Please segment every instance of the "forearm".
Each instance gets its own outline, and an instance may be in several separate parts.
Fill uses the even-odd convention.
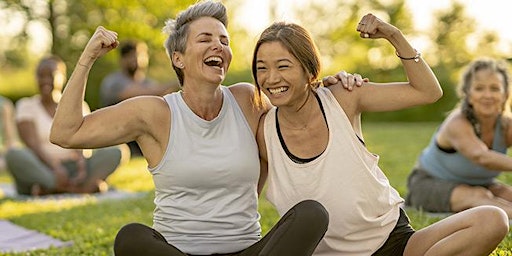
[[[400,31],[398,31],[392,35],[389,40],[394,47],[397,55],[400,58],[410,84],[414,89],[422,93],[423,98],[425,99],[425,103],[431,103],[437,101],[443,94],[441,87],[436,77],[431,69],[421,56],[422,55],[413,48]]]
[[[55,116],[52,125],[50,137],[51,142],[60,145],[64,147],[69,146],[69,140],[79,129],[83,121],[83,104],[88,76],[94,60],[83,55],[82,55],[78,61],[59,102]]]
[[[485,168],[489,170],[494,170],[506,172],[512,172],[512,158],[505,154],[500,153],[492,150],[487,151],[487,152],[477,159],[476,158],[476,163]]]
[[[87,44],[79,59],[64,91],[58,106],[53,122],[50,137],[51,142],[64,147],[82,147],[82,142],[89,139],[92,135],[88,134],[94,131],[94,129],[82,129],[84,122],[82,104],[84,100],[85,88],[90,70],[93,64],[97,59],[118,46],[117,33],[108,30],[101,26],[99,26]],[[83,136],[78,132],[82,130]]]

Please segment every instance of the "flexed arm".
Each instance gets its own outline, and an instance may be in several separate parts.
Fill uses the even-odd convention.
[[[82,105],[84,98],[87,81],[90,70],[93,64],[97,59],[118,46],[117,33],[108,30],[100,26],[96,30],[84,49],[66,86],[56,112],[52,126],[50,137],[51,142],[64,147],[75,147],[73,141],[75,136],[81,128],[84,121],[84,116],[82,112]]]
[[[421,54],[413,48],[398,28],[380,19],[372,14],[367,14],[361,18],[361,20],[356,29],[364,39],[372,39],[383,38],[390,42],[395,49],[397,57],[401,59],[408,81],[404,82],[378,83],[369,83],[362,87],[365,90],[356,90],[361,94],[352,96],[358,98],[358,101],[355,112],[374,111],[391,111],[419,105],[432,103],[438,100],[442,95],[442,90],[437,79],[431,69],[421,56]]]

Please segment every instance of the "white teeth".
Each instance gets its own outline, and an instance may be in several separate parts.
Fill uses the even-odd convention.
[[[222,63],[222,59],[220,57],[216,56],[213,56],[208,58],[204,61],[206,62],[210,62],[212,61]]]
[[[268,91],[272,94],[274,94],[286,91],[289,89],[286,87],[280,87],[278,88],[269,88]]]

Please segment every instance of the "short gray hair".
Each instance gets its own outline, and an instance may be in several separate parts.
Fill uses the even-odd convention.
[[[228,21],[226,7],[221,2],[209,0],[205,1],[200,1],[195,4],[190,6],[185,10],[179,13],[175,19],[170,19],[166,21],[163,30],[164,33],[168,34],[168,37],[165,42],[164,45],[167,54],[171,60],[171,64],[176,73],[180,83],[180,85],[183,85],[183,73],[180,68],[175,66],[172,61],[172,56],[175,51],[183,53],[185,52],[190,23],[202,17],[211,17],[219,20],[227,28]]]

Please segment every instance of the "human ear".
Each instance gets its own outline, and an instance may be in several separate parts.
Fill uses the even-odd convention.
[[[184,64],[182,60],[182,54],[176,51],[172,53],[172,60],[173,66],[175,66],[179,68],[183,68],[184,66]]]

